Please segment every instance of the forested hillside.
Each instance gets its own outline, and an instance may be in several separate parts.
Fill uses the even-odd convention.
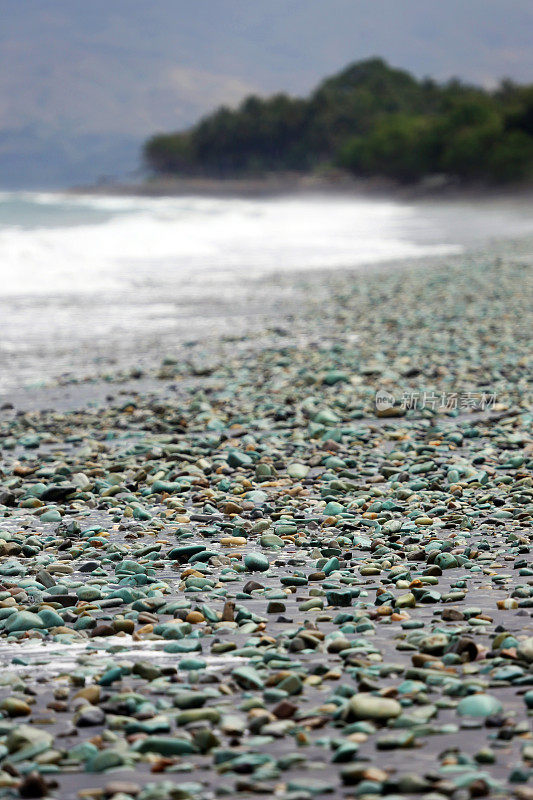
[[[467,181],[505,182],[523,180],[533,175],[533,85],[523,86],[504,80],[497,89],[491,91],[456,81],[440,84],[430,79],[418,80],[407,72],[392,68],[381,59],[375,58],[354,64],[323,82],[308,98],[294,98],[281,94],[266,98],[250,96],[235,110],[222,107],[187,131],[155,135],[144,146],[144,159],[150,170],[158,174],[219,177],[252,176],[275,172],[310,172],[329,167],[340,167],[360,176],[382,176],[405,182],[413,182],[432,175],[444,175]]]

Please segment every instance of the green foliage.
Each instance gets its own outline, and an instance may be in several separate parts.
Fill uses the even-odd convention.
[[[433,87],[419,83],[405,71],[390,68],[382,59],[371,59],[350,66],[338,75],[323,82],[309,99],[310,113],[310,138],[312,143],[329,155],[345,142],[347,137],[369,133],[380,115],[419,111],[431,106]]]
[[[434,161],[434,155],[438,146],[432,119],[428,117],[397,114],[390,117],[384,117],[368,135],[350,139],[340,150],[338,160],[339,164],[360,175],[386,175],[401,181],[413,181],[421,178],[429,172]]]
[[[306,166],[306,150],[301,145],[301,139],[305,131],[307,110],[305,101],[292,99],[282,93],[266,100],[253,96],[246,99],[235,113],[225,107],[200,122],[191,133],[200,162],[207,171],[224,173],[249,172],[258,169],[300,169]]]
[[[493,93],[455,81],[442,85],[428,79],[420,81],[404,71],[390,68],[382,59],[374,58],[351,65],[337,75],[325,81],[306,99],[298,99],[279,94],[266,99],[251,95],[235,110],[222,107],[188,131],[154,136],[144,146],[144,158],[150,169],[157,173],[218,176],[255,175],[266,172],[319,170],[328,165],[337,164],[357,175],[380,175],[404,182],[417,181],[429,175],[442,174],[465,180],[514,181],[531,176],[533,172],[533,86],[518,86],[507,80]]]
[[[528,135],[521,130],[507,132],[497,141],[491,150],[489,158],[489,173],[493,179],[500,182],[519,181],[533,176],[533,136]]]
[[[194,166],[197,159],[197,153],[190,134],[185,133],[166,134],[155,135],[146,142],[143,149],[143,155],[146,162],[150,164],[153,170],[160,173],[190,173],[195,171]]]
[[[495,144],[501,136],[503,128],[502,118],[487,97],[460,98],[460,100],[451,103],[450,107],[437,124],[442,150],[440,157],[435,164],[436,169],[441,172],[470,179],[482,178],[487,175],[489,154]]]

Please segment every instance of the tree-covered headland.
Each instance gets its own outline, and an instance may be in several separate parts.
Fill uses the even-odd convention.
[[[430,79],[419,80],[405,71],[392,68],[378,57],[352,65],[324,82],[307,98],[293,98],[281,93],[268,98],[248,96],[237,109],[220,108],[186,131],[155,135],[146,142],[143,153],[146,164],[153,173],[188,176],[245,177],[275,172],[311,172],[330,167],[340,167],[358,176],[381,176],[404,182],[415,182],[435,174],[470,182],[505,182],[526,180],[533,177],[533,85],[519,85],[506,80],[492,91],[455,80],[440,84]]]

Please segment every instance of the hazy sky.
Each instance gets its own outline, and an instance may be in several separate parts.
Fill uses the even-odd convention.
[[[504,76],[533,83],[533,0],[0,0],[0,186],[61,184],[93,180],[102,174],[123,174],[136,168],[140,143],[149,133],[186,126],[220,103],[236,104],[249,91],[264,93],[281,90],[299,94],[307,93],[317,82],[353,61],[375,55],[384,56],[391,64],[440,79],[456,76],[489,85]]]

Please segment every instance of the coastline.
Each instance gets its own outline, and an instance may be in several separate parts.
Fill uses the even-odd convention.
[[[48,375],[44,381],[30,381],[0,393],[0,404],[10,404],[20,411],[37,412],[55,407],[62,412],[71,412],[95,403],[104,405],[114,386],[122,396],[130,391],[143,394],[166,391],[164,360],[188,365],[183,379],[189,386],[202,384],[202,372],[237,353],[260,353],[275,346],[303,347],[333,333],[335,309],[339,296],[357,286],[364,291],[367,284],[372,286],[405,274],[424,279],[427,273],[439,274],[451,268],[460,274],[462,266],[485,260],[504,261],[515,258],[523,259],[533,272],[533,236],[498,238],[482,245],[467,247],[462,252],[439,255],[424,255],[359,264],[355,267],[316,268],[306,271],[273,271],[255,278],[236,309],[229,299],[203,310],[211,324],[207,332],[175,333],[172,344],[154,335],[146,340],[134,339],[131,352],[120,353],[118,359],[109,359],[103,370],[95,366]],[[81,363],[91,363],[88,355],[82,353]],[[317,313],[321,321],[321,332],[316,329]],[[356,328],[353,334],[355,340],[359,335]],[[165,348],[161,357],[161,343]]]
[[[402,269],[406,259],[432,256],[481,248],[501,235],[517,237],[533,231],[532,203],[518,201],[455,202],[370,200],[355,196],[294,195],[273,200],[228,201],[214,198],[149,199],[39,194],[9,198],[3,208],[4,226],[0,248],[4,289],[0,304],[0,364],[0,392],[62,375],[63,382],[99,372],[113,373],[124,368],[145,370],[166,355],[187,359],[219,336],[241,337],[244,333],[260,338],[262,330],[278,318],[296,314],[306,306],[306,291],[322,298],[324,310],[331,306],[337,268],[368,273],[385,268]],[[19,229],[10,220],[23,210],[29,228]],[[200,341],[189,353],[182,344]]]
[[[483,184],[460,184],[437,177],[420,183],[407,185],[380,178],[355,178],[347,174],[324,176],[309,174],[273,174],[257,178],[181,178],[164,176],[137,181],[105,181],[95,184],[71,187],[68,192],[74,194],[156,197],[179,197],[184,196],[251,199],[320,194],[334,196],[360,197],[390,200],[473,201],[478,202],[504,200],[533,200],[533,184],[527,183],[498,186]]]

